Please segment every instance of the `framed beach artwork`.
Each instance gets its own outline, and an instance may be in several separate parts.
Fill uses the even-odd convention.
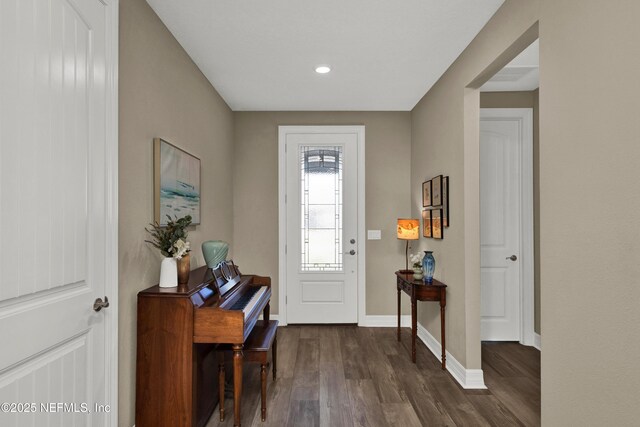
[[[200,184],[200,159],[160,138],[154,138],[154,165],[155,221],[162,226],[167,225],[167,216],[180,218],[191,214],[193,225],[200,224],[200,199],[201,195]]]

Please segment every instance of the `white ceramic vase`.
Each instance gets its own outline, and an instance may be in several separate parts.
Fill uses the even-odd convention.
[[[177,260],[172,257],[166,257],[161,261],[161,266],[159,286],[165,288],[177,287],[178,283],[177,272]]]

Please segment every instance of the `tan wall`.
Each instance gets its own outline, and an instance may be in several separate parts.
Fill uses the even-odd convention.
[[[404,243],[396,240],[396,219],[410,214],[409,158],[411,141],[410,112],[237,112],[235,116],[235,158],[241,160],[233,175],[234,183],[234,257],[243,271],[272,276],[274,292],[272,299],[273,312],[278,314],[278,125],[365,125],[366,198],[366,229],[382,229],[382,240],[366,242],[366,310],[369,315],[385,315],[395,314],[395,284],[393,272],[404,267]]]
[[[538,110],[539,98],[539,89],[532,91],[508,92],[482,92],[480,95],[480,108],[533,108],[533,169],[534,225],[534,331],[540,335],[540,275],[539,256],[540,240],[539,217],[540,206],[539,181],[539,114]]]
[[[640,2],[631,0],[608,2],[593,0],[544,0],[540,23],[541,94],[540,103],[541,143],[540,147],[542,328],[542,424],[550,426],[637,426],[640,419],[638,387],[640,376],[637,360],[640,353],[640,169],[640,83],[640,58],[637,54],[640,37]]]
[[[159,276],[160,253],[145,243],[144,227],[153,219],[152,139],[160,136],[201,158],[202,188],[201,224],[191,231],[189,237],[194,249],[193,255],[198,263],[202,264],[200,245],[204,239],[216,238],[232,241],[231,180],[231,168],[233,133],[233,114],[144,0],[120,1],[119,137],[119,320],[119,425],[130,426],[134,425],[136,329],[136,295],[138,291],[157,283]]]
[[[433,251],[436,259],[436,277],[448,285],[446,317],[447,323],[447,348],[457,360],[469,369],[479,369],[481,365],[479,325],[480,321],[479,284],[479,213],[478,176],[479,92],[466,89],[480,74],[490,78],[528,44],[521,40],[519,48],[511,45],[536,23],[539,14],[537,1],[507,0],[475,39],[412,111],[412,215],[419,215],[421,208],[421,182],[439,174],[450,175],[450,227],[444,229],[444,240],[420,239],[420,245]],[[440,338],[437,308],[426,304],[419,311],[419,321],[436,338]],[[471,117],[475,127],[465,128],[465,117]],[[465,192],[466,186],[475,186],[475,192]],[[469,135],[475,135],[475,144],[469,142]]]

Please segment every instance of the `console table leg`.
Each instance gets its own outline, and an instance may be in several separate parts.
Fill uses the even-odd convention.
[[[411,309],[412,331],[412,345],[411,349],[412,353],[412,362],[416,364],[416,348],[417,326],[417,304],[416,300],[412,297],[411,305]]]
[[[442,357],[441,362],[443,371],[444,370],[446,370],[446,360],[445,337],[445,306],[442,300],[441,301],[440,306],[441,328],[441,335],[442,353]]]
[[[401,340],[401,289],[398,288],[397,291],[397,341],[400,342]]]
[[[233,356],[234,378],[234,426],[241,426],[241,406],[242,384],[243,356],[243,351],[242,353],[243,345],[241,344],[233,344]]]

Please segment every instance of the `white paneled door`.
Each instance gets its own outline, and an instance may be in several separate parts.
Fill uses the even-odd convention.
[[[286,159],[286,315],[287,323],[356,323],[358,319],[358,259],[363,242],[358,242],[358,140],[364,137],[362,127],[341,128],[301,127],[294,130],[280,127],[281,141],[285,143]]]
[[[115,323],[113,307],[94,312],[94,301],[108,295],[113,305],[118,295],[108,293],[115,289],[116,275],[117,143],[115,136],[115,88],[117,3],[94,0],[0,0],[0,208],[0,371],[0,426],[93,426],[115,425],[113,365]]]
[[[531,148],[531,120],[532,114],[530,109],[481,109],[480,132],[480,214],[481,268],[481,339],[495,341],[522,341],[522,284],[523,278],[522,259],[523,252],[522,231],[523,188],[526,181],[523,177],[523,151],[527,147]]]

